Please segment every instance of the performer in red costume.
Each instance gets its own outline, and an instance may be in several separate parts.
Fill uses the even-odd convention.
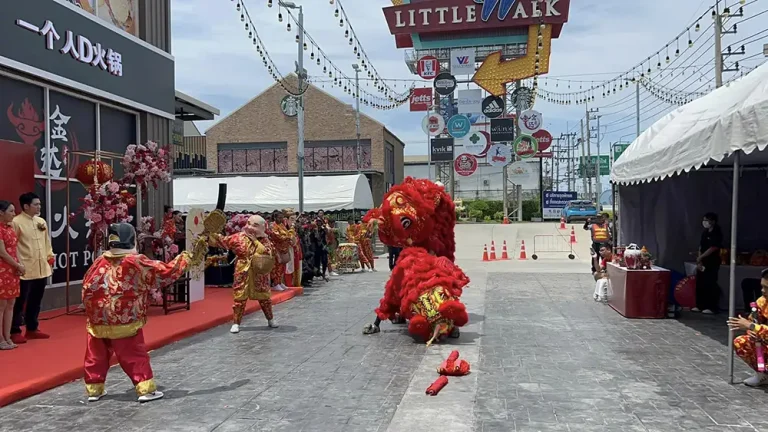
[[[456,221],[454,204],[442,185],[426,180],[407,177],[402,184],[392,187],[385,196],[381,207],[370,211],[365,217],[365,223],[378,223],[380,240],[387,245],[404,248],[385,288],[385,293],[376,311],[377,317],[374,323],[366,325],[363,334],[379,333],[381,320],[409,319],[408,331],[411,335],[426,341],[428,345],[444,336],[459,337],[459,328],[468,322],[468,314],[460,299],[464,287],[469,283],[469,279],[460,268],[455,265],[455,245],[454,230]]]
[[[293,209],[286,209],[281,212],[274,212],[274,220],[269,229],[269,239],[274,247],[273,249],[275,260],[275,265],[270,274],[272,289],[278,291],[285,291],[287,288],[284,282],[286,266],[290,258],[290,249],[293,235],[295,235],[295,230],[286,228],[285,217],[293,213]]]
[[[84,276],[82,292],[82,300],[86,310],[87,326],[87,342],[84,366],[86,388],[90,401],[97,401],[107,393],[104,386],[110,363],[110,358],[113,351],[122,368],[134,384],[139,402],[147,402],[163,397],[163,393],[157,390],[144,340],[142,328],[146,322],[150,290],[170,285],[184,274],[191,258],[188,252],[183,252],[170,262],[155,261],[137,253],[135,230],[129,223],[110,224],[108,242],[109,250],[96,259]]]

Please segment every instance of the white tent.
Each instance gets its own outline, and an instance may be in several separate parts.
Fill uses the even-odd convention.
[[[713,161],[718,162],[740,150],[749,155],[756,149],[763,151],[768,144],[768,64],[764,64],[744,77],[669,113],[642,133],[615,162],[611,171],[611,181],[621,184],[630,184],[662,179],[699,168]]]
[[[698,226],[704,211],[712,211],[714,207],[725,211],[730,197],[730,217],[720,219],[723,224],[730,223],[730,256],[728,300],[728,316],[735,316],[738,243],[767,240],[764,221],[745,218],[757,215],[760,220],[765,213],[768,191],[764,170],[768,162],[768,152],[762,152],[768,145],[768,64],[764,64],[746,76],[682,107],[665,116],[639,136],[615,162],[611,172],[611,181],[620,187],[621,238],[635,242],[637,237],[655,244],[670,262],[678,260],[692,239],[690,226]],[[729,373],[733,384],[733,334],[729,333]],[[749,231],[739,239],[737,227],[744,221]],[[742,179],[748,185],[741,203],[739,184]],[[733,171],[726,174],[723,169]]]
[[[227,183],[226,211],[239,212],[268,212],[288,208],[298,209],[298,181],[296,177],[272,177],[223,177],[217,178],[201,177],[179,178],[173,180],[174,209],[184,212],[192,208],[200,208],[207,211],[215,210],[219,184]],[[373,198],[367,178],[363,175],[342,175],[338,176],[320,176],[304,177],[304,211],[368,210],[374,207]]]

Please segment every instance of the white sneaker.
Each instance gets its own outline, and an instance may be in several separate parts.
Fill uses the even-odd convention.
[[[165,395],[160,391],[155,391],[153,392],[139,397],[138,400],[140,403],[148,402],[162,398]]]
[[[764,373],[756,373],[756,375],[747,379],[743,381],[744,384],[751,387],[756,387],[763,386],[768,384],[768,376]]]
[[[701,310],[699,308],[695,307],[693,308],[691,308],[690,311],[693,312],[701,312]]]
[[[235,334],[240,332],[240,326],[237,324],[233,324],[230,329],[230,333],[231,333]]]
[[[334,276],[339,276],[339,274],[337,272],[333,271],[329,273],[331,274],[329,275]]]
[[[98,401],[107,394],[107,391],[105,389],[100,395],[94,396],[89,396],[88,398],[88,402],[94,402]]]
[[[704,314],[710,315],[714,314],[713,310],[705,309],[701,312]]]
[[[272,290],[276,291],[281,292],[285,290],[286,289],[281,286],[283,285],[277,285],[273,287]]]
[[[273,318],[272,320],[268,320],[268,326],[271,328],[278,328],[279,326],[277,323],[276,319]]]

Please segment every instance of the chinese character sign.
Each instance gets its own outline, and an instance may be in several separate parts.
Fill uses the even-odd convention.
[[[65,30],[63,41],[59,50],[60,54],[70,55],[73,59],[92,66],[97,67],[117,77],[123,76],[122,55],[110,48],[102,47],[101,43],[93,42],[85,36],[76,34],[71,30]],[[41,27],[21,19],[16,19],[16,25],[31,32],[36,33],[43,37],[46,49],[52,51],[57,48],[59,44],[57,44],[62,38],[52,21],[46,20]]]

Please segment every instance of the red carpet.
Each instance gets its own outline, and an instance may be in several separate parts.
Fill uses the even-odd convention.
[[[84,315],[66,315],[48,319],[44,318],[59,315],[63,311],[51,311],[41,315],[41,330],[51,335],[49,340],[31,340],[13,350],[0,352],[0,407],[42,392],[74,380],[82,378],[86,336]],[[214,327],[232,321],[232,300],[231,289],[206,288],[204,300],[192,304],[190,311],[182,310],[164,315],[162,308],[151,308],[150,317],[144,329],[145,340],[149,350],[153,350]],[[290,288],[283,292],[272,292],[272,299],[275,304],[283,302],[303,293],[303,288]],[[249,300],[246,315],[260,310],[258,302]],[[113,356],[112,363],[117,364]]]

